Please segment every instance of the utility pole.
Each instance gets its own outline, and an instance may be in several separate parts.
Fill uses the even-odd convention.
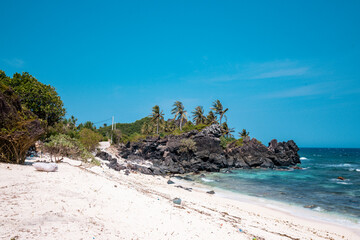
[[[112,125],[111,138],[111,145],[113,142],[113,137],[114,123],[114,115],[112,118]]]

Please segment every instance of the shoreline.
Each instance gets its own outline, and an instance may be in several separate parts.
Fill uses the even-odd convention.
[[[194,239],[339,239],[359,239],[359,234],[349,228],[305,219],[252,203],[248,203],[222,197],[220,191],[211,195],[193,185],[191,192],[174,186],[178,184],[167,184],[168,177],[146,175],[132,172],[127,176],[123,171],[117,172],[106,167],[84,165],[73,160],[60,163],[58,171],[53,173],[36,172],[31,165],[16,165],[0,163],[0,199],[7,207],[0,214],[0,238],[9,239],[17,235],[21,239],[55,239],[61,235],[63,239]],[[173,204],[173,198],[181,198],[181,205]]]
[[[301,219],[312,221],[316,221],[325,224],[335,225],[336,226],[346,228],[354,232],[360,236],[360,223],[358,219],[354,219],[345,215],[339,213],[333,212],[324,212],[316,211],[302,207],[301,205],[293,204],[276,200],[259,197],[252,196],[237,192],[208,185],[195,181],[191,181],[175,178],[170,178],[176,183],[182,184],[187,187],[191,187],[204,192],[208,191],[213,190],[218,197],[223,198],[230,199],[244,203],[249,204],[255,205],[259,207],[266,208],[272,210],[281,212],[284,214],[288,214],[294,217],[303,218]]]

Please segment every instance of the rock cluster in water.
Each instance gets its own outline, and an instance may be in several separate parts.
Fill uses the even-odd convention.
[[[291,140],[287,142],[277,142],[277,140],[272,140],[267,147],[255,139],[245,141],[241,147],[235,143],[229,144],[224,150],[220,144],[221,130],[219,125],[213,124],[199,132],[195,130],[177,136],[173,135],[167,136],[163,138],[157,137],[148,138],[138,142],[134,142],[119,146],[119,155],[127,160],[128,164],[128,168],[148,174],[179,174],[204,171],[216,172],[223,168],[252,168],[256,167],[269,168],[273,168],[277,166],[288,166],[295,165],[301,162],[298,153],[299,147]],[[118,170],[125,167],[120,165],[109,156],[105,157],[112,162],[107,166]],[[150,165],[136,164],[144,161],[152,163]]]

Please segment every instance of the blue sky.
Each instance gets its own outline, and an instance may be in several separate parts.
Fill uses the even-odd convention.
[[[114,115],[118,122],[130,122],[150,114],[152,106],[159,104],[169,119],[173,101],[182,100],[189,114],[197,105],[202,105],[207,112],[215,99],[220,99],[225,107],[229,108],[228,123],[238,131],[246,127],[252,136],[266,143],[275,138],[283,141],[293,139],[302,147],[360,147],[360,1],[127,1],[13,1],[1,1],[0,30],[0,68],[10,75],[16,72],[28,72],[44,83],[54,85],[63,100],[69,115],[75,115],[81,122],[88,120],[95,122],[107,119]]]

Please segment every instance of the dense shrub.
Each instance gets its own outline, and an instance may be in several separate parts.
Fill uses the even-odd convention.
[[[49,153],[51,158],[54,157],[56,158],[67,157],[75,159],[88,160],[86,159],[92,158],[92,156],[77,139],[71,138],[70,136],[63,134],[57,134],[59,135],[54,135],[49,138],[49,142],[43,144],[42,150],[46,153]]]
[[[35,114],[41,119],[46,121],[49,126],[53,126],[56,122],[60,121],[65,114],[65,110],[61,99],[58,95],[54,87],[42,83],[28,73],[25,72],[21,74],[17,73],[13,74],[13,78],[8,78],[2,77],[4,83],[12,88],[22,98],[22,102],[26,107],[29,110]],[[5,73],[1,71],[1,76],[5,76]]]
[[[222,136],[220,138],[220,144],[222,148],[223,146],[224,150],[227,146],[229,144],[235,141],[236,141],[236,139],[232,137],[228,137]]]
[[[196,147],[196,142],[194,140],[190,139],[182,139],[181,141],[181,145],[179,149],[179,152],[186,153],[191,152],[189,151],[195,152],[197,148]]]
[[[80,141],[83,146],[89,151],[94,151],[100,141],[102,140],[103,136],[87,128],[83,128],[80,132]]]

